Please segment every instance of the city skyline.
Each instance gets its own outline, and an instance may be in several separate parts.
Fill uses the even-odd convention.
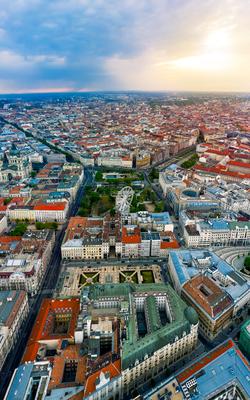
[[[246,0],[237,1],[224,0],[219,3],[213,0],[197,5],[197,1],[189,0],[185,2],[177,0],[168,1],[160,0],[156,2],[143,0],[137,1],[129,0],[121,4],[111,0],[107,2],[100,0],[62,0],[50,2],[45,0],[15,0],[8,5],[4,0],[0,0],[1,9],[0,42],[0,94],[6,93],[88,91],[123,90],[162,91],[199,91],[246,92],[250,91],[248,67],[250,58],[248,17],[250,6]]]

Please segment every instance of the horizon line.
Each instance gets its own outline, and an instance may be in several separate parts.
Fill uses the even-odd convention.
[[[65,90],[61,91],[60,89],[57,91],[39,91],[33,90],[35,91],[11,92],[6,93],[4,92],[0,92],[0,96],[19,95],[33,95],[38,94],[36,95],[49,94],[68,94],[72,93],[76,94],[101,93],[130,93],[128,92],[135,93],[184,93],[211,94],[211,93],[218,94],[241,94],[250,95],[250,91],[242,91],[220,90],[190,90],[192,89],[186,90],[169,90],[165,89],[159,90],[154,90],[132,89],[109,89],[103,90],[105,89],[91,90]]]

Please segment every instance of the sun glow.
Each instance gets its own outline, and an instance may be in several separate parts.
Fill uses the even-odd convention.
[[[221,53],[215,53],[204,54],[186,57],[180,58],[169,62],[164,64],[180,69],[186,69],[203,70],[218,71],[226,68],[231,62],[229,55]]]
[[[219,71],[224,70],[232,65],[233,61],[232,56],[230,50],[230,36],[228,31],[225,29],[223,30],[217,30],[209,32],[201,43],[200,54],[197,54],[178,58],[164,62],[157,63],[157,66],[166,66],[172,68],[181,69],[185,69],[205,71]]]
[[[225,29],[221,29],[221,30],[210,31],[204,41],[204,43],[205,47],[209,50],[220,49],[225,49],[229,47],[230,43],[230,35],[229,31]]]

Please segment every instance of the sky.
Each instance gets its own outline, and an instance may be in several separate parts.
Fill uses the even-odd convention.
[[[86,0],[0,0],[0,93],[109,90],[230,91],[250,92],[250,0]]]

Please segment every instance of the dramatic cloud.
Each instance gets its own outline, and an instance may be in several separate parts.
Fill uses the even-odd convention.
[[[0,0],[0,92],[17,91],[62,90],[134,89],[153,90],[231,90],[248,91],[250,83],[248,68],[250,59],[249,26],[248,18],[250,11],[250,4],[248,0],[209,0],[202,2],[195,0],[125,0],[121,2],[114,0],[14,0],[10,1]]]

